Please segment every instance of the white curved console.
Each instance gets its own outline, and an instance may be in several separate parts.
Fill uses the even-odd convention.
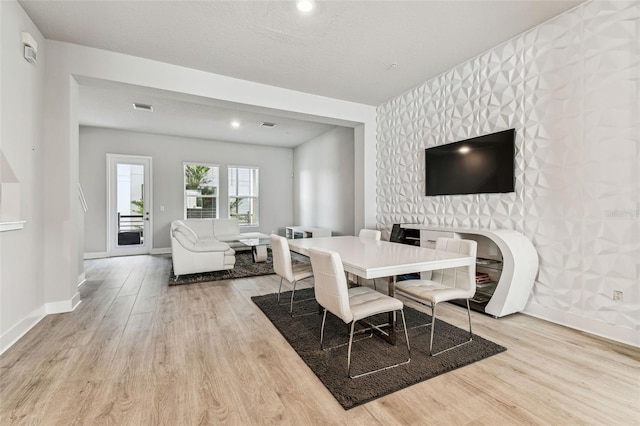
[[[538,269],[538,255],[532,243],[522,234],[514,230],[500,229],[491,230],[479,229],[448,228],[414,224],[402,224],[403,228],[420,230],[421,247],[434,247],[436,237],[445,237],[475,240],[478,244],[478,260],[476,264],[476,271],[478,275],[477,291],[470,303],[474,309],[486,313],[495,317],[499,317],[521,311],[525,307],[531,292]]]

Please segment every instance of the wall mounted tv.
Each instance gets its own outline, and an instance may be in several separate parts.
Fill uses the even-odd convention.
[[[486,193],[507,193],[515,191],[514,157],[515,153],[515,129],[510,129],[461,141],[433,147],[425,149],[425,184],[426,196]]]

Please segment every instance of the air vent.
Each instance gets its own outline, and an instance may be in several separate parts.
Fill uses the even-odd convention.
[[[133,103],[133,108],[136,110],[141,110],[151,112],[153,112],[153,107],[152,105],[137,103]]]
[[[267,127],[271,128],[276,126],[276,123],[268,122],[262,122],[260,126],[263,127]]]

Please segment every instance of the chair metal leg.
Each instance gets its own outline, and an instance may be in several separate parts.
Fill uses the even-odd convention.
[[[352,322],[348,354],[348,361],[347,370],[348,376],[352,379],[354,379],[372,374],[407,364],[411,361],[411,353],[406,324],[405,317],[403,308],[400,310],[402,318],[408,354],[408,359],[405,361],[383,367],[356,375],[351,375],[350,371],[351,349],[353,337],[355,321]]]
[[[432,303],[431,306],[432,313],[432,317],[430,335],[429,352],[432,357],[433,355],[432,351],[433,343],[434,332],[436,320],[436,304]]]
[[[327,309],[324,309],[324,311],[321,329],[320,344],[321,351],[322,350],[324,350],[323,343],[324,332],[324,328],[326,320],[327,313]]]
[[[406,364],[410,362],[411,356],[409,341],[405,318],[404,311],[400,310],[401,312],[408,354],[408,359],[403,362],[384,367],[357,375],[352,376],[350,370],[352,345],[354,341],[353,339],[355,332],[355,327],[356,321],[352,321],[350,329],[350,335],[348,343],[341,344],[327,349],[326,350],[329,350],[348,345],[347,373],[349,377],[353,379],[357,378]],[[325,350],[323,342],[324,342],[324,330],[326,322],[327,311],[325,308],[324,310],[321,328],[320,345],[321,350]],[[373,337],[372,333],[362,339],[354,340],[356,342]]]
[[[432,353],[432,347],[436,316],[435,315],[435,310],[436,304],[433,305],[432,318],[431,339],[430,341],[429,352],[431,356],[436,356],[443,353],[456,348],[472,342],[473,337],[471,325],[471,317],[469,300],[467,298],[467,307],[469,323],[469,339],[461,343],[435,353]]]
[[[470,303],[468,298],[466,301],[467,307],[469,324],[469,328],[470,340],[472,340],[473,336],[472,329],[471,320]]]
[[[353,340],[354,330],[356,321],[352,321],[351,326],[349,342],[348,350],[347,369],[347,373],[349,377],[351,377],[350,370],[351,352]]]
[[[297,281],[293,281],[292,286],[293,284],[293,288],[291,294],[290,303],[290,308],[289,312],[293,317],[293,304],[296,303],[310,300],[314,300],[314,298],[310,298],[306,299],[298,300],[294,302],[294,298]],[[281,291],[282,289],[283,277],[281,277],[279,288],[277,296],[277,301],[280,306]],[[303,314],[305,315],[309,315],[313,313],[306,313],[308,314]],[[301,316],[303,315],[299,315],[297,316]]]
[[[297,281],[293,281],[293,287],[290,302],[290,309],[289,313],[293,318],[298,317],[312,315],[316,313],[316,311],[313,311],[295,315],[293,313],[294,296],[296,287]],[[311,297],[313,298],[309,298],[295,301],[295,303],[297,303],[311,300],[315,300],[315,297]]]
[[[293,310],[294,296],[297,282],[295,279],[293,282],[293,286],[291,295],[290,306],[290,314],[292,314]]]
[[[324,332],[324,328],[326,321],[327,311],[325,308],[322,322],[321,331],[320,344],[321,342],[321,350],[331,350],[342,347],[350,343],[347,342],[334,346],[328,348],[324,348],[323,343]],[[373,332],[370,332],[368,336],[352,341],[357,342],[373,337]],[[356,331],[354,334],[359,334],[367,331],[371,331],[371,328]]]
[[[278,293],[277,297],[277,301],[280,302],[280,298],[281,292],[282,287],[283,277],[281,277]]]
[[[408,332],[405,319],[404,311],[402,308],[401,313],[403,323],[403,327],[406,341],[408,353],[409,355],[409,363],[411,356],[411,352],[409,343]]]

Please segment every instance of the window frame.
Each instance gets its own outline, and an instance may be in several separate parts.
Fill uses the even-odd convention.
[[[253,200],[254,209],[252,217],[253,221],[249,223],[240,223],[240,226],[257,227],[259,226],[259,213],[260,197],[259,193],[260,181],[260,167],[247,165],[227,165],[227,211],[229,219],[236,216],[232,216],[231,205],[232,207],[232,199],[235,199],[239,197],[246,198]],[[231,179],[232,169],[238,170],[239,169],[246,169],[255,172],[255,183],[251,186],[255,186],[255,191],[251,191],[256,195],[237,195],[237,186],[238,182],[237,175],[237,171],[235,176],[236,186],[236,195],[232,195],[231,190],[232,177]]]
[[[188,194],[186,172],[186,166],[197,166],[208,167],[215,170],[217,185],[212,186],[215,190],[215,195],[201,195],[195,197],[198,198],[215,198],[215,217],[210,218],[205,216],[205,219],[220,218],[220,164],[211,163],[195,162],[185,161],[182,163],[183,189],[183,219],[202,219],[203,217],[195,218],[197,217],[188,217],[188,198],[194,196]]]

